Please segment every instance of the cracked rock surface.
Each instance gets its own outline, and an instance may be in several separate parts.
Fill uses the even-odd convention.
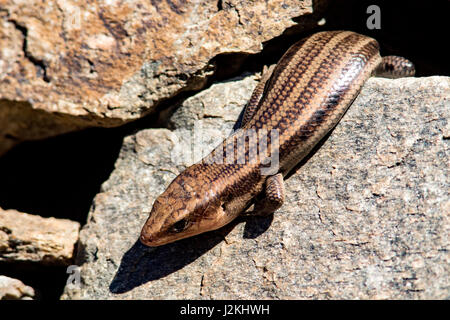
[[[73,262],[75,246],[78,240],[80,225],[79,223],[66,219],[46,218],[21,212],[14,210],[2,210],[0,207],[0,262],[34,262],[46,265],[68,265]]]
[[[158,103],[185,90],[198,90],[204,86],[208,77],[215,71],[211,60],[220,54],[231,53],[251,54],[261,52],[262,43],[280,35],[288,28],[296,24],[293,19],[312,13],[312,0],[256,1],[229,0],[225,1],[196,0],[146,1],[141,0],[72,2],[55,0],[43,1],[3,0],[0,9],[0,101],[0,155],[20,141],[40,139],[92,126],[113,127],[141,117],[152,111]]]
[[[256,84],[256,77],[252,75],[218,84],[186,100],[171,118],[172,129],[148,129],[126,137],[115,169],[95,199],[87,223],[81,231],[77,262],[80,266],[81,284],[67,286],[62,298],[67,299],[324,299],[448,299],[450,282],[449,229],[450,200],[449,161],[450,77],[411,78],[392,80],[377,78],[370,79],[343,119],[325,142],[286,182],[286,202],[272,217],[241,219],[219,230],[157,248],[147,248],[137,241],[140,230],[155,199],[183,168],[214,147],[229,132]]]

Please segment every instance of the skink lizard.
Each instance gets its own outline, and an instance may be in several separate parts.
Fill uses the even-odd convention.
[[[393,56],[381,58],[377,41],[369,37],[348,31],[330,31],[317,33],[294,44],[283,56],[275,67],[265,72],[250,99],[243,114],[241,126],[209,155],[180,174],[156,200],[139,238],[144,245],[157,246],[223,227],[255,204],[251,214],[270,214],[284,203],[284,190],[283,179],[339,121],[358,94],[365,81],[372,75],[381,75],[388,77],[413,76],[415,71],[412,63],[404,58]],[[259,143],[266,132],[267,151],[259,153],[256,159],[252,156],[255,149],[251,142],[253,137]],[[267,166],[268,154],[278,153],[278,166],[268,174],[262,172]],[[239,162],[237,154],[241,151],[245,159]]]

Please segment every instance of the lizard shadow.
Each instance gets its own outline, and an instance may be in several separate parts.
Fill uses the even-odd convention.
[[[245,223],[243,235],[244,240],[245,239],[255,239],[269,229],[274,217],[274,213],[271,214],[266,216],[260,216],[248,217],[242,218]]]
[[[145,283],[163,278],[177,271],[190,264],[224,240],[225,236],[229,233],[239,224],[243,222],[246,223],[244,229],[243,238],[250,239],[255,238],[268,229],[273,219],[273,215],[266,217],[247,217],[235,219],[234,221],[220,229],[158,247],[148,247],[143,245],[138,239],[134,244],[123,256],[119,267],[114,277],[109,286],[110,292],[118,294],[127,292]]]
[[[138,239],[134,244],[123,256],[119,267],[114,277],[109,286],[110,292],[117,294],[127,292],[145,283],[163,278],[183,268],[191,263],[223,241],[225,236],[240,222],[236,221],[229,224],[218,230],[201,234],[196,236],[158,247],[148,247],[143,245]]]
[[[256,238],[267,230],[270,226],[274,217],[274,213],[267,216],[251,216],[238,218],[229,224],[215,231],[209,232],[162,246],[153,248],[145,246],[138,239],[134,244],[123,256],[118,270],[109,286],[110,292],[117,294],[127,292],[145,283],[163,278],[179,270],[193,262],[218,244],[223,241],[225,236],[232,231],[237,224],[245,222],[243,237],[245,239],[252,239]],[[331,131],[317,145],[301,162],[290,171],[286,177],[286,180],[291,176],[308,161],[330,136]]]

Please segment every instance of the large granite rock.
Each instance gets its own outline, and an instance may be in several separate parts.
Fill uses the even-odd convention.
[[[14,210],[2,210],[0,207],[0,262],[34,262],[49,265],[69,265],[73,262],[75,246],[78,240],[80,223],[66,219],[44,218],[36,215],[32,215]]]
[[[252,54],[260,52],[264,42],[280,35],[288,28],[296,25],[295,19],[311,13],[313,9],[311,0],[256,1],[228,0],[221,1],[199,0],[141,1],[107,1],[97,0],[86,2],[60,1],[56,0],[38,1],[4,0],[0,8],[0,98],[0,155],[20,141],[39,139],[92,126],[112,127],[140,117],[152,111],[158,103],[184,90],[195,90],[204,86],[206,80],[214,71],[213,58],[226,53]]]
[[[62,299],[311,299],[385,299],[448,299],[450,282],[449,227],[450,199],[449,195],[450,77],[411,78],[392,80],[377,78],[370,79],[343,119],[325,142],[286,182],[286,203],[271,217],[239,220],[219,230],[157,248],[148,248],[136,241],[154,200],[186,165],[202,155],[201,145],[210,150],[220,139],[218,129],[226,136],[256,83],[254,75],[243,78],[217,84],[185,101],[171,118],[171,131],[167,129],[144,130],[126,138],[114,171],[95,199],[87,223],[81,231],[77,262],[80,266],[81,283],[66,287]],[[185,155],[179,150],[194,150]]]

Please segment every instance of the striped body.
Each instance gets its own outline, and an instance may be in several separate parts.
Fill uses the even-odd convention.
[[[315,34],[306,41],[295,45],[289,49],[275,69],[265,94],[261,101],[257,112],[245,127],[252,128],[258,128],[265,127],[279,130],[280,141],[281,171],[285,174],[303,158],[341,118],[360,90],[363,84],[381,60],[378,50],[378,43],[373,39],[351,32],[327,32]]]
[[[160,245],[207,231],[216,229],[228,223],[248,208],[257,199],[268,198],[271,202],[265,202],[262,208],[277,208],[283,202],[282,178],[311,151],[314,146],[336,125],[359,92],[363,84],[382,64],[382,59],[379,54],[378,44],[374,39],[348,31],[331,31],[318,33],[293,45],[284,55],[273,71],[271,77],[257,87],[244,113],[241,128],[228,138],[208,156],[200,162],[188,168],[177,177],[168,188],[155,202],[151,213],[141,233],[141,242],[151,246]],[[259,133],[276,130],[278,141],[273,140],[272,134],[267,137],[269,152],[279,154],[279,167],[269,175],[261,173],[262,161],[268,157],[261,154],[256,159],[252,157],[255,151],[251,138],[260,143]],[[237,162],[239,154],[244,155],[245,161]]]

